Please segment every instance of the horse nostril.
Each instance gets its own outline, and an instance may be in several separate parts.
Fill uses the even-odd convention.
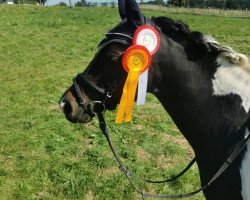
[[[65,102],[60,101],[59,103],[59,107],[62,112],[64,112],[64,110]]]
[[[66,101],[64,101],[60,103],[60,107],[61,111],[65,113],[66,114],[72,113],[72,107],[70,103]]]

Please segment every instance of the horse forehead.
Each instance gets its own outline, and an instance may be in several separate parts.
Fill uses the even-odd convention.
[[[213,85],[213,90],[214,90],[213,94],[217,96],[224,96],[228,95],[233,94],[239,95],[242,101],[241,105],[242,105],[247,113],[249,112],[250,108],[250,74],[248,70],[245,69],[249,67],[247,66],[242,66],[235,64],[232,63],[226,59],[222,57],[218,57],[217,61],[219,65],[214,75],[214,77],[212,81]]]

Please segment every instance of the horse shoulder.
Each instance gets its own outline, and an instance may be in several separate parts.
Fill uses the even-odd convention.
[[[231,50],[228,47],[226,51],[224,48],[217,58],[218,67],[214,75],[213,81],[213,90],[214,90],[213,94],[217,96],[224,96],[228,95],[233,94],[239,95],[242,101],[242,105],[247,113],[249,113],[250,107],[250,64],[248,59],[245,55],[236,53]]]

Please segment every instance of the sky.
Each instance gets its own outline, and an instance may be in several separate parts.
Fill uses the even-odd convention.
[[[46,4],[44,5],[55,5],[61,2],[64,2],[68,4],[69,0],[47,0]],[[87,0],[87,2],[101,2],[99,3],[104,2],[112,2],[112,0]],[[81,0],[71,0],[72,4],[76,3],[77,2]],[[150,0],[145,0],[145,2],[149,1]],[[137,2],[141,2],[138,0],[137,0]],[[116,1],[117,3],[117,0]]]

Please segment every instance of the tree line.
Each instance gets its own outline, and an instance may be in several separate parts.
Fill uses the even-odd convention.
[[[164,6],[181,7],[202,8],[210,8],[231,9],[250,9],[250,0],[149,0],[151,1],[140,0],[140,3],[143,4],[159,5]],[[14,3],[19,3],[23,4],[24,3],[33,4],[40,3],[38,4],[43,4],[48,0],[14,0]],[[90,3],[86,0],[81,0],[74,5],[78,6],[82,6],[84,7],[86,6],[90,6]],[[112,0],[113,6],[115,6],[115,0]]]
[[[160,0],[149,1],[147,2],[143,0],[141,0],[140,3],[143,4],[161,5],[164,6],[182,7],[201,8],[211,8],[230,9],[250,9],[250,0],[170,0],[166,1]]]

